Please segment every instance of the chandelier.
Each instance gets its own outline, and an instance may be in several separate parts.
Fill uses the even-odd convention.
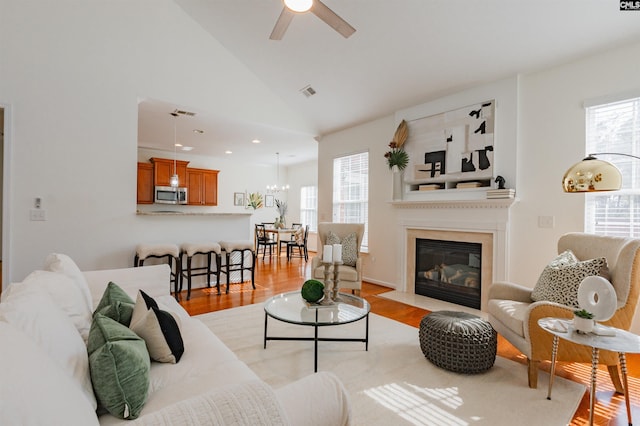
[[[274,194],[278,193],[282,191],[286,191],[289,189],[289,185],[287,184],[281,186],[279,185],[280,181],[279,176],[279,152],[276,152],[277,160],[277,176],[276,183],[273,185],[267,185],[267,193]]]

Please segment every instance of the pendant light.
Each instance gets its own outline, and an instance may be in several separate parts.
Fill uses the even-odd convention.
[[[178,114],[174,112],[170,113],[174,118],[174,155],[173,174],[170,178],[170,186],[175,188],[179,186],[179,177],[177,173],[176,159],[177,155],[177,120]]]
[[[270,186],[271,185],[267,185],[267,192],[272,193],[277,193],[281,191],[286,191],[289,189],[289,185],[287,184],[280,187],[279,184],[280,183],[279,176],[279,152],[276,152],[277,160],[277,179],[275,184]]]

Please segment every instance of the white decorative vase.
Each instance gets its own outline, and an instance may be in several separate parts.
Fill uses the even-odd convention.
[[[402,200],[403,194],[403,172],[399,170],[397,166],[394,165],[392,168],[392,200],[395,201]]]
[[[588,333],[592,332],[594,325],[594,320],[580,317],[574,315],[573,321],[574,329],[580,333]]]

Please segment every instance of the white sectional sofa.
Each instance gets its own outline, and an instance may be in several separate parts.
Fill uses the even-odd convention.
[[[347,425],[351,419],[348,397],[340,381],[330,373],[317,373],[278,389],[273,389],[262,381],[199,320],[190,316],[169,293],[169,267],[164,265],[97,271],[81,272],[69,257],[53,253],[45,262],[45,270],[35,271],[22,282],[9,285],[4,291],[0,305],[0,364],[3,370],[0,386],[0,425],[108,425],[131,424],[163,425],[178,424],[202,425],[206,424],[269,425]],[[156,301],[160,309],[174,315],[185,350],[177,363],[149,361],[148,397],[136,418],[123,419],[102,411],[97,402],[86,343],[91,326],[96,327],[92,314],[102,297],[108,282],[113,282],[135,301],[140,289]]]

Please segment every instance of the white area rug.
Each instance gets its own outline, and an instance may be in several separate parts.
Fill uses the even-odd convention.
[[[369,350],[365,352],[364,343],[350,342],[320,342],[318,350],[318,371],[331,371],[341,378],[350,394],[354,425],[436,425],[453,426],[476,425],[565,425],[569,423],[585,391],[585,386],[560,378],[555,378],[552,399],[546,400],[548,374],[540,372],[539,389],[528,389],[526,366],[498,357],[495,364],[488,372],[477,375],[461,375],[435,367],[423,355],[419,346],[418,329],[371,313]],[[210,329],[264,380],[276,388],[313,372],[313,342],[299,341],[270,341],[263,350],[264,312],[262,303],[198,316]],[[319,334],[324,337],[364,337],[365,320],[342,326],[322,327]],[[287,324],[269,318],[269,336],[313,336],[313,328]]]

